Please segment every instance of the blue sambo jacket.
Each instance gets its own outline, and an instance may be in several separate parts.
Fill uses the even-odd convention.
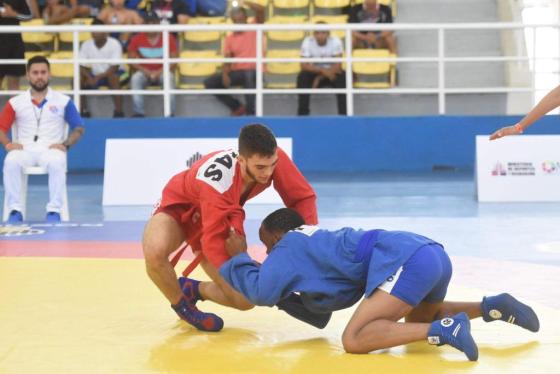
[[[377,230],[366,231],[346,228],[335,231],[323,230],[316,226],[303,226],[285,234],[261,265],[257,264],[245,252],[233,257],[220,267],[220,273],[230,285],[240,292],[255,305],[272,306],[293,292],[299,292],[305,305],[309,310],[319,312],[329,312],[349,307],[361,299],[364,294],[368,296],[412,256],[416,250],[426,245],[440,244],[428,238],[410,232]]]

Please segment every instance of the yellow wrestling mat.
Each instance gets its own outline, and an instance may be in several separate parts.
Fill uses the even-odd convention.
[[[449,347],[433,347],[423,342],[366,355],[345,354],[339,338],[352,310],[335,313],[329,325],[323,330],[318,330],[297,321],[274,308],[257,308],[243,313],[206,302],[199,304],[202,310],[215,312],[224,318],[226,328],[220,333],[202,333],[180,321],[147,277],[141,260],[0,257],[0,373],[263,373],[452,373],[551,373],[558,372],[557,355],[560,351],[560,311],[525,300],[532,305],[541,319],[541,331],[535,334],[501,322],[486,324],[481,319],[473,321],[473,334],[481,352],[478,362],[468,362],[464,354]],[[453,300],[480,300],[484,291],[453,286],[452,281],[448,299]],[[199,269],[194,278],[203,276]]]

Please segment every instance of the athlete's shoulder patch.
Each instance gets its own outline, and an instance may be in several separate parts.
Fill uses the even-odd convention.
[[[199,168],[197,172],[196,179],[204,182],[220,193],[223,193],[229,189],[233,182],[237,161],[237,153],[232,150],[227,150],[216,154],[204,162]]]
[[[318,226],[307,225],[303,225],[299,227],[293,230],[293,231],[298,232],[304,234],[308,236],[312,236],[314,233],[320,229]]]

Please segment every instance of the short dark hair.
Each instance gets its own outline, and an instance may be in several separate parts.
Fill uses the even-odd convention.
[[[250,157],[256,154],[264,156],[271,156],[275,153],[277,146],[276,138],[270,129],[264,125],[256,123],[257,124],[250,124],[245,126],[241,129],[238,142],[239,152],[242,155],[246,157]]]
[[[291,230],[293,230],[305,224],[304,220],[298,212],[292,209],[288,208],[282,208],[275,211],[270,214],[263,220],[262,225],[264,229],[270,232],[278,232],[285,233]]]
[[[29,71],[31,66],[34,64],[45,63],[50,71],[50,64],[47,58],[43,56],[39,55],[38,55],[29,59],[27,63],[27,71]]]

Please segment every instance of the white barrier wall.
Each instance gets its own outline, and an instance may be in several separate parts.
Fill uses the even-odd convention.
[[[204,155],[222,149],[237,149],[237,138],[200,138],[196,139],[106,139],[104,180],[103,191],[103,205],[154,205],[161,196],[162,189],[171,177],[189,167],[195,161]],[[281,199],[273,188],[270,188],[248,202],[265,204],[272,203],[281,203]],[[292,153],[292,138],[277,138],[278,145],[291,157]]]
[[[476,136],[476,176],[478,200],[482,202],[537,202],[560,201],[560,136],[544,135],[524,135],[520,136],[511,136],[490,142],[487,136]]]

